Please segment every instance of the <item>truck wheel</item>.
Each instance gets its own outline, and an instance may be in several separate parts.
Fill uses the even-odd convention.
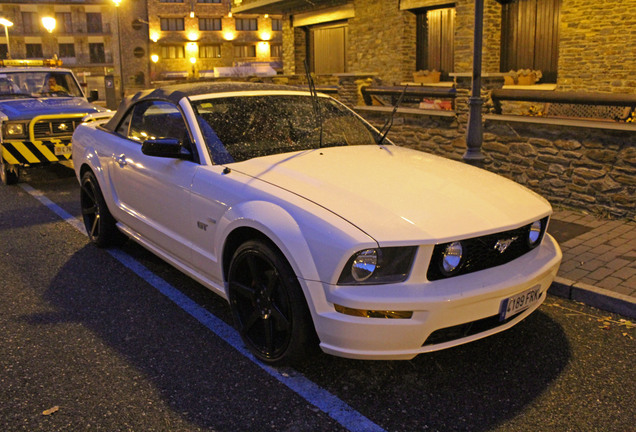
[[[19,170],[18,166],[13,166],[9,164],[0,156],[0,181],[5,185],[9,185],[16,184],[19,179]]]
[[[94,243],[99,247],[106,247],[120,245],[125,241],[126,237],[120,232],[116,226],[116,222],[109,210],[106,204],[95,176],[90,170],[83,174],[81,179],[80,200],[81,207],[84,224],[90,241]]]

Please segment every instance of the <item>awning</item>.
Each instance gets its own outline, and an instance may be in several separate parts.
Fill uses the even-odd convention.
[[[255,0],[253,1],[244,1],[241,5],[232,7],[232,12],[235,13],[274,14],[281,14],[288,13],[296,9],[312,5],[305,0]]]

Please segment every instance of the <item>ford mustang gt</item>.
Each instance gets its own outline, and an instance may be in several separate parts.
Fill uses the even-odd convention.
[[[105,248],[130,238],[228,300],[237,329],[247,347],[262,361],[273,364],[296,362],[318,346],[326,353],[355,359],[410,359],[416,355],[473,341],[513,327],[540,306],[559,266],[562,252],[546,230],[552,210],[548,202],[520,185],[489,172],[437,156],[393,145],[383,134],[334,98],[291,87],[246,83],[173,85],[141,92],[123,101],[113,117],[79,125],[73,136],[73,161],[81,188],[80,197],[84,223],[91,242]]]

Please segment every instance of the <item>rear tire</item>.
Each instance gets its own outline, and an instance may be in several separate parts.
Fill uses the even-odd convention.
[[[84,224],[90,241],[100,247],[105,247],[121,245],[127,238],[120,232],[116,226],[116,222],[108,209],[95,176],[91,171],[86,171],[81,177],[80,202]]]
[[[265,363],[278,365],[296,363],[304,358],[316,348],[315,331],[306,301],[298,280],[291,267],[279,251],[263,241],[253,240],[242,244],[234,253],[228,272],[228,291],[230,304],[235,324],[246,346],[257,358]]]
[[[5,185],[11,185],[16,184],[19,180],[19,166],[13,166],[7,163],[0,155],[0,181]]]

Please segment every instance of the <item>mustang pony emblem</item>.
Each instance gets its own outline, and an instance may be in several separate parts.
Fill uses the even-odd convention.
[[[506,239],[498,240],[494,247],[499,253],[504,253],[507,248],[519,237],[516,236],[509,239]]]

